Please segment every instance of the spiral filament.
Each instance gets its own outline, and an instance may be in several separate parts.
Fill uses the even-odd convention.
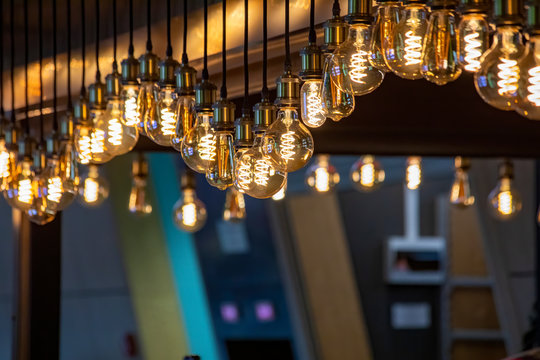
[[[364,84],[363,78],[364,78],[368,75],[364,73],[367,69],[368,54],[365,50],[360,50],[352,55],[351,60],[349,71],[349,75],[351,80],[357,83]]]
[[[245,160],[246,159],[241,159],[240,158],[238,167],[236,176],[237,176],[236,182],[237,188],[241,191],[243,191],[249,189],[251,181],[251,171],[250,162]]]
[[[540,66],[537,66],[529,70],[529,77],[528,81],[531,85],[527,87],[529,94],[526,99],[536,106],[540,106]]]
[[[104,152],[105,150],[105,135],[103,130],[95,129],[94,130],[91,135],[91,152],[95,154],[99,154]]]
[[[375,167],[373,163],[370,163],[362,165],[360,172],[360,181],[361,185],[367,187],[371,187],[374,185],[375,181]]]
[[[479,59],[482,54],[481,49],[482,44],[479,39],[480,35],[478,32],[474,32],[465,36],[464,39],[466,43],[465,48],[465,55],[464,59],[467,64],[464,69],[471,72],[477,72],[480,68],[480,63]]]
[[[90,136],[84,136],[79,139],[78,144],[78,150],[79,162],[82,164],[89,164],[91,160],[91,155],[92,149],[91,144],[91,140]]]
[[[63,191],[63,187],[61,179],[57,176],[56,177],[50,178],[48,179],[47,190],[47,199],[52,202],[57,203],[59,203],[61,199]]]
[[[407,185],[408,189],[413,190],[417,190],[421,183],[422,173],[420,162],[415,160],[416,161],[411,161],[407,167],[406,174]]]
[[[295,140],[294,135],[295,135],[294,131],[287,131],[287,132],[281,135],[281,145],[280,154],[283,159],[283,160],[287,161],[292,160],[293,156],[296,154],[295,149],[295,143],[294,145]]]
[[[516,92],[518,88],[519,73],[519,69],[517,66],[517,61],[503,58],[500,59],[501,63],[497,65],[499,70],[498,75],[500,80],[497,82],[499,95],[504,96],[513,96]]]
[[[108,141],[109,143],[115,146],[120,146],[122,143],[122,138],[123,132],[122,125],[118,119],[116,118],[111,118],[113,119],[109,120],[108,127],[108,136],[109,134]]]
[[[175,135],[176,126],[176,122],[177,122],[175,114],[167,108],[163,108],[162,110],[161,108],[161,131],[163,135],[167,136],[171,136]]]
[[[10,174],[9,169],[9,154],[7,151],[4,151],[0,152],[0,179],[9,177]]]
[[[328,172],[327,168],[321,167],[316,169],[315,174],[315,189],[319,192],[326,192],[330,190],[330,176]]]
[[[508,215],[512,214],[513,210],[513,197],[511,192],[509,191],[503,191],[499,193],[497,197],[498,201],[498,212],[503,215]]]
[[[421,63],[422,49],[422,37],[414,35],[414,32],[411,30],[406,33],[405,45],[406,45],[404,49],[405,53],[404,57],[406,60],[406,65],[416,65]]]
[[[310,87],[308,92],[306,105],[307,107],[307,114],[308,118],[307,123],[312,124],[318,124],[319,120],[318,117],[323,113],[322,104],[322,99],[317,84],[311,82]]]
[[[191,204],[185,204],[182,208],[182,215],[183,223],[187,226],[193,226],[196,224],[197,220],[197,209],[195,204],[193,203],[189,203]]]
[[[22,203],[29,204],[31,204],[33,199],[32,187],[32,183],[30,179],[24,179],[19,181],[18,186],[18,201]]]
[[[198,146],[198,151],[201,159],[208,161],[214,161],[216,154],[216,140],[214,134],[207,134],[201,138],[200,142]]]
[[[256,161],[255,165],[254,180],[257,185],[262,186],[267,186],[269,179],[269,175],[271,167],[271,165],[264,159],[260,159]]]
[[[125,122],[127,126],[136,126],[138,123],[139,117],[140,115],[138,111],[137,98],[136,96],[132,97],[129,97],[126,101],[125,99],[124,116]]]
[[[97,181],[95,179],[91,178],[86,178],[84,184],[84,192],[83,194],[85,202],[91,204],[91,203],[95,203],[98,199],[99,191],[99,185]]]

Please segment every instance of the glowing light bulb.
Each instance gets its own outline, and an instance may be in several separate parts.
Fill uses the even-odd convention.
[[[171,142],[173,147],[178,151],[182,151],[182,143],[184,135],[192,129],[195,123],[196,116],[195,109],[195,95],[182,95],[178,97],[176,114],[177,118],[177,122],[175,132]]]
[[[470,160],[465,158],[460,157],[456,157],[455,162],[455,170],[454,181],[451,188],[449,198],[451,204],[459,207],[463,208],[471,206],[475,203],[475,197],[471,193],[468,170],[470,169]]]
[[[523,42],[522,35],[518,26],[498,26],[491,48],[484,53],[481,58],[481,69],[475,73],[475,85],[478,93],[482,98],[486,102],[490,105],[502,110],[512,110],[513,106],[515,105],[520,75],[520,69],[516,62],[523,56],[525,49]]]
[[[373,28],[373,34],[369,43],[370,62],[375,68],[387,73],[390,70],[387,64],[386,54],[387,50],[393,48],[394,34],[394,29],[399,22],[400,8],[400,3],[393,1],[378,2],[376,18]]]
[[[352,182],[358,190],[365,192],[370,192],[378,188],[383,182],[385,178],[385,172],[378,161],[376,161],[374,157],[370,155],[365,155],[360,158],[352,165],[350,175]]]
[[[279,201],[283,200],[286,196],[287,185],[287,181],[285,181],[283,186],[282,187],[277,193],[272,196],[272,199],[275,201]]]
[[[215,145],[215,154],[212,154],[212,158],[216,161],[212,162],[206,173],[206,178],[209,184],[221,190],[223,190],[233,185],[234,179],[233,180],[234,168],[234,156],[233,135],[228,131],[216,131],[214,139]]]
[[[30,221],[39,225],[44,225],[54,220],[56,212],[51,209],[50,200],[57,194],[53,194],[53,197],[49,198],[49,179],[45,170],[45,156],[43,150],[38,150],[38,155],[41,159],[37,161],[35,172],[31,185],[32,198],[30,206],[26,211],[26,213]]]
[[[79,201],[84,205],[88,207],[96,207],[102,204],[109,196],[109,185],[105,178],[100,175],[99,168],[97,165],[89,164],[87,174],[81,180],[81,185],[79,189]]]
[[[351,115],[354,110],[355,102],[351,81],[347,72],[347,65],[345,59],[342,54],[326,54],[325,61],[323,67],[323,82],[321,92],[322,106],[323,114],[335,121],[339,121],[344,117]]]
[[[139,105],[139,110],[142,111],[141,121],[137,125],[140,134],[148,136],[146,124],[155,124],[159,121],[160,115],[158,114],[157,103],[159,96],[159,88],[155,82],[151,81],[143,81],[140,86],[138,97],[137,101]]]
[[[66,154],[64,150],[62,154],[53,152],[47,159],[47,165],[43,173],[43,177],[46,179],[47,209],[52,212],[61,211],[71,204],[74,199],[77,192],[77,187],[78,181],[77,170],[73,168],[74,164],[76,168],[75,157],[71,154]],[[71,157],[67,162],[64,156],[69,156]]]
[[[308,129],[298,120],[298,115],[296,109],[291,107],[284,107],[278,111],[277,118],[268,128],[263,139],[263,152],[271,158],[277,164],[283,167],[281,170],[288,172],[293,172],[303,167],[310,159],[313,153],[314,144],[312,136]]]
[[[141,101],[139,101],[139,88],[138,84],[123,85],[121,96],[123,107],[122,118],[123,122],[126,126],[133,127],[137,128],[140,123],[142,123],[144,111],[144,103]]]
[[[212,167],[216,159],[216,136],[215,132],[212,128],[210,123],[213,117],[213,111],[205,111],[197,114],[195,125],[186,133],[182,141],[181,148],[182,157],[185,163],[193,170],[200,173],[206,174],[207,170]]]
[[[233,222],[241,222],[245,219],[246,215],[245,201],[243,194],[233,187],[232,187],[227,190],[224,209],[223,214],[223,220]]]
[[[421,184],[422,180],[422,175],[421,158],[419,157],[412,156],[407,159],[406,178],[406,182],[408,189],[413,190],[418,189]]]
[[[109,153],[114,156],[122,155],[132,150],[135,146],[139,137],[137,128],[133,126],[127,126],[122,120],[122,111],[123,105],[120,99],[109,99],[104,115],[104,119],[103,120],[106,125],[106,146]]]
[[[369,93],[376,89],[382,82],[384,78],[384,72],[378,69],[371,64],[369,60],[369,40],[371,37],[370,25],[361,23],[359,24],[354,24],[350,26],[348,39],[335,50],[333,57],[345,63],[346,74],[348,75],[354,95],[364,95]]]
[[[325,193],[331,190],[339,183],[340,179],[339,174],[335,168],[330,162],[330,155],[318,155],[316,158],[315,163],[308,168],[306,172],[305,182],[310,188],[312,190],[318,193]]]
[[[460,21],[458,30],[459,46],[459,62],[465,71],[471,72],[475,72],[479,70],[481,66],[480,59],[482,55],[489,47],[489,25],[487,21],[487,17],[484,13],[478,12],[466,12],[462,17]]]
[[[145,216],[152,213],[152,205],[147,202],[148,199],[146,193],[147,182],[146,177],[140,176],[134,176],[131,190],[129,200],[128,208],[130,212],[136,215],[141,216]]]
[[[411,2],[406,4],[403,10],[403,15],[394,29],[393,35],[385,50],[385,57],[387,66],[397,75],[406,79],[418,79],[422,78],[422,43],[427,31],[428,23],[427,19],[429,11],[424,3],[416,2]]]
[[[511,162],[505,161],[499,168],[500,175],[497,185],[491,192],[488,197],[492,215],[499,220],[509,220],[516,216],[522,209],[522,201],[519,193],[513,184],[513,166]]]
[[[454,9],[450,8],[434,9],[430,16],[427,33],[423,43],[422,58],[422,73],[425,79],[438,85],[443,85],[455,80],[460,76],[461,72],[458,61],[458,42],[456,32],[456,13]]]
[[[540,35],[534,34],[529,39],[524,56],[519,60],[517,65],[519,69],[520,78],[518,84],[518,90],[516,96],[516,103],[515,110],[521,115],[534,120],[540,120]]]
[[[201,229],[206,222],[207,216],[206,207],[197,197],[193,186],[183,187],[181,197],[175,204],[173,210],[173,219],[176,226],[180,229],[189,232],[195,232]]]
[[[149,116],[145,118],[145,125],[147,136],[156,143],[163,146],[171,146],[176,133],[177,119],[177,95],[173,88],[166,87],[160,90],[156,107],[157,116]]]
[[[17,162],[17,150],[14,148],[9,149],[4,137],[0,137],[0,190],[5,190],[10,179],[10,178],[16,174]]]
[[[326,120],[326,116],[323,109],[321,93],[322,89],[322,80],[319,79],[315,80],[306,80],[301,89],[301,109],[302,119],[305,124],[310,127],[315,128],[322,126]]]
[[[15,206],[19,209],[23,211],[30,209],[33,201],[33,193],[32,182],[34,177],[34,173],[32,169],[32,165],[33,163],[31,159],[26,158],[21,161],[18,168],[18,173],[15,177],[11,187],[7,188],[13,192],[15,196]]]
[[[108,133],[110,124],[108,123],[110,119],[106,117],[104,109],[98,108],[93,108],[90,113],[93,124],[90,134],[90,145],[91,163],[102,164],[111,160],[115,156],[109,149],[110,144],[108,139],[116,139],[113,137],[109,137]]]

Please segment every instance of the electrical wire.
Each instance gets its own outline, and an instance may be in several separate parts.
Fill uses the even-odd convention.
[[[184,14],[184,18],[183,25],[184,29],[183,36],[183,46],[182,63],[185,65],[189,64],[188,63],[187,48],[187,42],[188,22],[188,0],[184,0],[184,10],[183,8]]]
[[[244,68],[244,90],[243,113],[248,114],[250,110],[249,103],[249,79],[248,56],[248,39],[249,41],[248,34],[249,27],[248,16],[248,0],[244,0],[244,52],[243,56]]]
[[[333,6],[332,10],[333,16],[340,16],[341,11],[340,7],[340,3],[339,0],[335,0],[333,4]]]
[[[44,129],[43,106],[43,84],[42,73],[43,51],[43,29],[42,16],[43,12],[42,5],[42,0],[38,0],[38,12],[39,16],[38,23],[38,29],[39,33],[38,37],[39,45],[38,47],[39,51],[39,85],[40,107],[39,111],[40,115],[40,144],[43,145],[44,141]]]
[[[30,134],[30,127],[28,115],[29,111],[28,86],[29,88],[28,73],[29,51],[29,37],[28,14],[28,0],[24,0],[24,12],[25,12],[24,16],[25,38],[25,53],[24,57],[25,65],[25,114],[26,112],[25,121],[25,133],[28,137]]]
[[[11,35],[10,44],[11,49],[10,60],[10,71],[11,93],[11,122],[14,126],[16,121],[15,110],[15,87],[14,80],[15,64],[14,66],[15,61],[14,56],[15,52],[14,21],[13,22],[14,17],[14,0],[10,0],[10,37]]]
[[[267,19],[268,17],[267,0],[263,0],[263,70],[262,74],[263,76],[262,83],[263,81],[261,95],[263,100],[268,100],[269,94],[267,83],[267,78],[268,56],[268,30]]]
[[[0,116],[4,117],[4,92],[3,81],[4,59],[2,55],[3,55],[4,51],[3,34],[3,23],[4,19],[3,2],[0,2],[0,24],[2,24],[2,25],[0,29],[0,55],[0,69],[2,75],[0,79]],[[0,132],[2,131],[0,128]]]
[[[208,20],[208,0],[204,0],[204,47],[203,66],[202,79],[204,80],[208,80],[209,78],[208,70],[207,65],[207,46],[208,38],[207,34]]]
[[[134,55],[133,35],[133,0],[129,0],[129,43],[128,54],[130,57]]]
[[[53,19],[52,24],[53,22],[53,64],[54,68],[53,81],[53,129],[55,132],[58,130],[57,107],[57,16],[56,12],[57,8],[56,0],[52,0]]]
[[[167,6],[167,43],[166,56],[168,57],[172,57],[173,53],[171,39],[171,7],[170,0],[167,0],[166,4]]]
[[[226,0],[223,0],[222,15],[222,73],[222,84],[221,88],[220,93],[221,98],[223,99],[227,98],[227,79],[226,75],[227,71],[227,58],[226,53],[227,49],[226,40],[226,28],[227,24],[226,19]]]
[[[67,102],[68,100],[67,106],[69,112],[72,108],[71,91],[71,1],[67,1],[67,40]]]
[[[315,24],[315,0],[311,0],[310,7],[310,23],[309,34],[308,39],[309,43],[316,43],[316,39]]]
[[[84,96],[86,92],[85,84],[86,56],[86,33],[85,10],[85,0],[81,0],[81,29],[82,27],[81,34],[81,45],[82,69],[81,96]]]
[[[147,37],[146,50],[149,52],[151,52],[153,47],[151,39],[151,0],[147,0]]]
[[[99,62],[99,57],[100,29],[100,2],[99,0],[95,0],[96,10],[96,30],[95,28],[96,33],[95,54],[96,60],[95,58],[96,64],[96,81],[100,81],[101,76]]]
[[[117,72],[118,67],[117,56],[117,1],[113,0],[113,72]]]
[[[289,18],[289,14],[290,10],[289,0],[285,0],[285,46],[286,54],[284,66],[286,72],[289,72],[291,69],[291,64],[290,43]]]

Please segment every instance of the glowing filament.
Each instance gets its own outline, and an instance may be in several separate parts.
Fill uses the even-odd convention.
[[[527,97],[528,100],[536,106],[540,106],[540,66],[536,66],[528,71],[530,76],[528,81],[531,85],[527,87],[529,94]]]
[[[85,179],[84,188],[84,199],[86,203],[90,203],[90,204],[95,202],[98,200],[99,190],[99,186],[98,182],[94,179],[90,178],[86,178],[88,179]]]
[[[251,181],[251,176],[250,165],[249,161],[247,161],[243,159],[241,159],[237,171],[237,186],[241,192],[242,191],[249,189]]]
[[[508,215],[512,214],[513,210],[513,197],[511,192],[509,191],[503,191],[498,194],[497,199],[498,197],[498,210],[500,214],[504,215]]]
[[[517,66],[517,61],[503,58],[500,59],[501,63],[498,65],[499,71],[498,76],[500,80],[497,82],[499,95],[504,96],[513,96],[516,92],[518,88],[519,73],[519,69]]]
[[[138,120],[140,116],[138,109],[137,102],[137,96],[131,96],[125,101],[125,105],[124,110],[125,111],[124,116],[125,122],[127,126],[135,126],[138,124]]]
[[[364,78],[368,75],[364,72],[367,70],[368,54],[365,50],[359,50],[358,52],[352,55],[351,60],[349,71],[349,75],[351,80],[357,83],[364,84],[363,78]]]
[[[109,134],[108,142],[113,145],[116,146],[120,146],[122,143],[122,138],[123,132],[122,125],[118,119],[117,118],[113,118],[109,121],[108,126],[108,136]]]
[[[10,176],[9,165],[9,154],[7,151],[4,151],[0,152],[0,178],[6,178]]]
[[[59,203],[61,199],[63,191],[63,187],[61,179],[58,177],[48,178],[47,193],[47,199],[52,202],[57,203]]]
[[[182,208],[182,221],[186,226],[191,227],[195,225],[197,220],[197,211],[196,207],[194,203],[189,203],[191,204],[185,204]]]
[[[375,168],[373,163],[363,164],[360,170],[360,181],[361,185],[367,187],[371,187],[374,185],[375,181]]]
[[[294,145],[295,140],[294,135],[295,135],[294,131],[287,131],[287,132],[281,135],[281,145],[280,154],[282,158],[286,161],[292,160],[293,156],[296,154],[295,149],[295,143]]]
[[[18,186],[18,201],[22,203],[29,204],[31,204],[33,199],[32,187],[32,183],[30,179],[24,179],[19,181]]]
[[[318,192],[325,192],[329,191],[330,187],[330,181],[329,174],[326,168],[317,168],[315,172],[315,187]]]
[[[269,179],[269,175],[271,168],[270,164],[265,160],[264,159],[260,159],[256,161],[255,165],[254,180],[257,185],[262,186],[267,186]]]
[[[421,63],[422,49],[422,36],[415,36],[413,31],[409,31],[405,35],[406,37],[405,41],[405,45],[406,45],[404,49],[405,53],[404,58],[407,60],[405,65],[416,65]]]
[[[79,139],[78,147],[79,151],[78,155],[79,157],[79,162],[82,164],[89,164],[91,160],[91,154],[92,150],[91,143],[91,138],[88,136],[84,136]]]
[[[308,86],[310,86],[307,97],[307,101],[306,105],[307,109],[307,114],[308,118],[307,121],[309,124],[317,125],[321,124],[319,118],[323,112],[322,105],[322,101],[318,87],[316,83],[312,83]]]
[[[175,114],[172,112],[167,108],[163,108],[162,110],[161,108],[161,131],[163,135],[167,136],[171,136],[175,135],[176,125],[177,120]]]
[[[465,70],[472,72],[477,72],[480,68],[480,63],[479,59],[482,54],[481,49],[482,44],[479,39],[480,35],[478,32],[474,32],[474,33],[466,35],[464,39],[466,43],[465,50],[465,55],[464,59],[468,65],[465,65]]]
[[[216,140],[214,134],[208,134],[203,136],[200,141],[198,145],[198,151],[201,158],[206,161],[214,161],[216,154]]]
[[[104,152],[105,152],[105,133],[103,130],[95,129],[92,131],[91,142],[90,140],[91,145],[91,149],[93,154],[100,154]]]
[[[421,182],[421,169],[420,164],[414,163],[410,164],[407,168],[407,187],[412,190],[416,189],[420,186]]]

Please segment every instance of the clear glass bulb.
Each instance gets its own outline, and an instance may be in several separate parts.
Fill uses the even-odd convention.
[[[458,207],[464,208],[471,206],[475,203],[475,198],[472,194],[471,191],[469,178],[468,167],[460,166],[456,166],[455,171],[454,177],[454,181],[451,188],[449,198],[451,204]],[[456,165],[461,162],[461,158],[456,158]]]
[[[394,27],[399,23],[400,7],[400,2],[390,1],[386,1],[378,4],[375,22],[373,26],[373,34],[370,40],[369,47],[369,54],[370,63],[377,69],[384,72],[390,71],[385,58],[386,49],[393,47],[393,43]]]
[[[314,144],[312,136],[308,129],[298,120],[298,114],[296,109],[291,107],[286,107],[278,110],[277,119],[268,128],[263,139],[263,153],[269,156],[275,164],[279,164],[284,172],[292,172],[304,167],[313,154]]]
[[[79,180],[79,176],[76,150],[75,152],[73,141],[63,141],[61,144],[59,154],[59,174],[62,181],[63,192],[62,197],[56,208],[58,212],[68,207],[73,201],[78,193]]]
[[[182,191],[182,196],[175,204],[173,210],[173,219],[176,226],[180,229],[189,232],[195,232],[201,229],[206,222],[207,216],[206,208],[203,202],[198,199],[194,189],[187,188]]]
[[[79,122],[76,126],[74,133],[74,140],[77,153],[77,161],[81,164],[85,165],[89,164],[92,160],[92,138],[93,128],[91,123],[87,122]]]
[[[12,207],[18,207],[17,200],[18,191],[16,179],[19,173],[20,165],[17,160],[18,156],[18,150],[15,148],[10,150],[10,155],[12,160],[9,164],[10,168],[10,175],[3,179],[2,186],[3,195],[7,203]]]
[[[340,181],[340,176],[336,169],[330,162],[330,155],[319,155],[316,159],[315,163],[307,169],[305,180],[310,189],[318,193],[326,193],[333,189]]]
[[[16,173],[17,161],[17,151],[8,149],[4,138],[0,138],[0,190],[5,190],[10,179]]]
[[[182,143],[184,135],[194,126],[196,117],[195,106],[195,95],[185,95],[183,96],[179,96],[177,103],[177,108],[176,112],[177,116],[177,124],[175,134],[172,139],[172,147],[178,151],[182,151]]]
[[[233,180],[234,166],[234,154],[233,135],[228,131],[217,131],[215,134],[215,153],[213,156],[215,160],[208,169],[206,173],[206,178],[209,184],[221,190],[224,190],[233,185],[234,179]]]
[[[489,47],[489,26],[486,15],[482,13],[476,13],[465,13],[461,18],[458,29],[459,47],[459,62],[465,71],[471,72],[475,72],[479,70],[481,66],[480,59],[482,55]]]
[[[4,195],[10,204],[22,211],[28,210],[32,204],[33,200],[33,191],[32,184],[34,176],[34,172],[32,168],[33,160],[25,158],[18,163],[16,175],[11,177],[11,181],[7,185]]]
[[[171,146],[176,135],[177,121],[177,108],[178,96],[174,89],[175,88],[164,88],[159,91],[158,101],[156,105],[157,109],[157,117],[148,117],[145,119],[146,123],[145,124],[147,136],[156,143],[163,146]]]
[[[354,110],[355,102],[351,81],[348,75],[347,65],[345,60],[343,54],[326,54],[325,61],[323,67],[323,81],[321,93],[322,105],[323,114],[334,121],[339,121],[344,117],[351,115]]]
[[[108,133],[109,129],[109,122],[105,115],[105,110],[97,109],[92,109],[90,112],[90,117],[94,125],[90,134],[90,145],[92,161],[95,164],[103,164],[113,159],[114,155],[109,149],[110,146]]]
[[[96,207],[102,204],[109,196],[109,185],[106,179],[100,175],[99,167],[90,163],[86,176],[83,176],[79,189],[79,201],[84,205],[88,207]]]
[[[540,120],[540,35],[532,35],[527,44],[525,54],[518,62],[519,73],[520,75],[516,97],[516,103],[515,110],[521,115],[534,120]]]
[[[271,197],[275,201],[279,201],[283,200],[286,196],[287,186],[287,181],[285,181],[283,185],[279,191]]]
[[[106,138],[107,151],[114,156],[122,155],[132,150],[135,146],[139,137],[137,128],[133,126],[127,126],[122,120],[123,116],[122,111],[124,104],[118,99],[109,99],[106,110],[105,111],[103,120],[107,127]]]
[[[403,8],[403,13],[398,24],[394,27],[394,32],[391,38],[392,42],[388,42],[388,45],[385,50],[385,57],[387,66],[397,75],[403,78],[412,80],[422,78],[422,44],[427,32],[429,11],[426,5],[422,3],[409,3]]]
[[[235,187],[230,187],[232,188],[227,189],[225,202],[223,214],[223,220],[233,222],[241,222],[245,219],[246,215],[245,201],[242,193],[238,191]]]
[[[515,217],[522,209],[522,203],[521,196],[514,186],[512,177],[508,176],[504,176],[499,179],[497,186],[490,192],[488,199],[492,215],[499,220],[509,220]]]
[[[415,190],[419,188],[421,184],[422,180],[422,174],[421,157],[412,156],[407,159],[406,178],[406,183],[409,190]]]
[[[159,96],[159,87],[154,82],[150,82],[146,81],[148,82],[144,82],[140,85],[139,92],[137,101],[138,105],[138,108],[141,112],[140,121],[137,125],[138,130],[140,134],[147,136],[146,130],[146,124],[149,123],[157,122],[159,117],[157,109],[157,103]]]
[[[481,58],[481,69],[475,73],[475,85],[478,93],[482,98],[488,104],[501,110],[512,110],[515,105],[520,75],[520,69],[518,66],[518,61],[523,55],[525,51],[525,47],[523,43],[523,37],[519,27],[515,26],[499,26],[493,40],[491,48],[484,53]]]
[[[138,125],[142,123],[143,119],[144,111],[144,101],[142,101],[143,98],[139,99],[139,85],[123,85],[121,95],[121,99],[123,106],[122,116],[123,122],[126,126],[133,127],[138,127]]]
[[[185,135],[182,141],[181,148],[182,157],[185,163],[193,170],[199,173],[206,174],[207,170],[212,167],[215,161],[216,147],[216,141],[215,132],[211,126],[211,121],[213,117],[213,112],[201,112],[197,114],[195,124]]]
[[[47,159],[47,165],[44,172],[44,176],[43,176],[46,180],[46,185],[47,209],[51,210],[52,212],[60,210],[59,206],[62,201],[64,197],[65,192],[62,179],[60,163],[58,155],[55,154]]]
[[[300,95],[301,101],[301,108],[302,122],[309,127],[316,128],[322,126],[326,120],[326,116],[322,106],[322,99],[321,95],[322,89],[322,79],[307,79],[302,86]]]
[[[26,211],[26,213],[30,221],[39,225],[44,225],[54,220],[56,212],[52,210],[49,201],[49,196],[48,191],[49,187],[47,175],[43,168],[37,171],[32,181],[32,193],[33,193],[31,205]]]
[[[369,41],[371,37],[371,32],[369,24],[355,24],[350,26],[349,31],[349,35],[346,41],[340,45],[334,53],[334,58],[339,59],[345,62],[346,71],[351,83],[354,95],[364,95],[369,93],[376,89],[382,82],[384,78],[384,72],[378,69],[371,64],[369,60],[370,52],[369,45]]]
[[[237,152],[235,159],[235,185],[238,190],[252,197],[260,199],[268,198],[276,194],[282,188],[286,181],[287,177],[287,173],[281,170],[283,168],[283,164],[276,163],[275,160],[268,156],[263,152],[264,140],[264,133],[257,133],[252,147],[247,149],[242,149]]]
[[[146,176],[134,176],[133,179],[132,186],[129,199],[128,208],[130,212],[136,215],[141,216],[145,216],[152,213],[152,205],[148,203],[148,198],[146,193],[147,189],[147,180]]]
[[[425,79],[438,85],[444,85],[457,79],[461,73],[461,69],[458,62],[458,42],[456,32],[456,14],[455,10],[449,9],[438,9],[431,12],[426,36],[423,43],[422,56],[422,73]]]
[[[365,155],[360,158],[352,165],[350,175],[352,181],[357,189],[363,192],[370,192],[376,190],[384,182],[385,176],[385,172],[380,163],[371,155]]]

